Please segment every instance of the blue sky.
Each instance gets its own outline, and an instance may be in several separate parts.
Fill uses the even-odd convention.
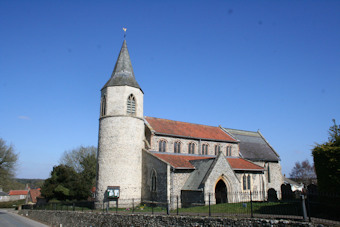
[[[122,27],[127,27],[127,42],[136,78],[144,92],[144,115],[194,123],[255,131],[259,129],[280,155],[283,173],[289,174],[296,161],[312,160],[311,151],[315,143],[325,142],[328,136],[327,131],[335,117],[340,123],[340,1],[33,1],[10,1],[2,0],[0,7],[0,137],[14,146],[20,157],[17,170],[17,178],[47,178],[53,166],[58,164],[63,152],[81,146],[97,145],[100,96],[100,90],[110,77],[123,40]]]

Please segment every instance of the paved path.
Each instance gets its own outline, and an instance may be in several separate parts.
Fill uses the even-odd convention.
[[[0,209],[0,227],[48,227],[48,226],[32,220],[28,218],[18,215],[15,211],[7,209]]]

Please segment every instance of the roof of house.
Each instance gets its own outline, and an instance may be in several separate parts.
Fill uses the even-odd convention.
[[[9,193],[9,195],[27,195],[28,194],[28,190],[10,190]]]
[[[210,140],[219,141],[238,142],[219,127],[203,125],[184,122],[170,120],[151,117],[145,117],[146,122],[148,123],[151,128],[155,133],[164,135],[184,137],[189,138],[203,139]]]
[[[194,165],[195,169],[190,175],[187,180],[183,186],[182,190],[200,190],[198,189],[202,188],[202,184],[209,171],[212,167],[215,160],[216,159],[202,159],[198,160],[194,160],[190,162]]]
[[[280,161],[279,156],[266,140],[259,131],[256,132],[232,129],[224,128],[227,132],[240,141],[239,146],[240,150],[240,154],[241,154],[243,158],[248,159],[254,161]]]
[[[125,86],[125,85],[138,88],[141,90],[141,89],[135,78],[130,58],[129,53],[127,47],[126,40],[124,40],[117,60],[113,71],[111,77],[108,81],[104,86],[103,89],[110,86]]]
[[[176,169],[196,169],[196,168],[193,161],[209,159],[213,160],[217,157],[213,156],[192,155],[188,155],[169,153],[163,153],[153,152],[154,155],[164,161],[168,163],[173,167]],[[227,160],[233,170],[238,170],[259,171],[263,171],[263,168],[251,162],[241,158],[235,157],[228,157]]]
[[[29,193],[32,201],[34,203],[38,202],[37,201],[37,196],[38,198],[41,194],[40,188],[36,189],[30,189]]]
[[[0,191],[0,196],[10,196],[8,194],[2,191]]]

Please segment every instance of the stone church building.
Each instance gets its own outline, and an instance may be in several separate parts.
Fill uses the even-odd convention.
[[[195,204],[208,204],[210,198],[211,203],[230,203],[248,200],[249,192],[253,192],[253,199],[260,201],[266,200],[268,189],[274,189],[279,192],[283,180],[279,156],[259,131],[255,132],[189,123],[152,117],[144,117],[143,112],[143,98],[144,92],[136,81],[125,40],[124,41],[111,77],[101,90],[101,100],[99,126],[97,177],[96,194],[96,202],[97,206],[110,199],[108,191],[113,188],[119,191],[114,199],[118,199],[120,207],[131,207],[146,201],[155,201],[161,203],[169,202],[172,209],[176,207],[178,199],[179,206],[189,206]]]

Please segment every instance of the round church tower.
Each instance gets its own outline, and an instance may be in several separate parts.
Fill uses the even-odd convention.
[[[108,201],[108,197],[107,188],[113,188],[120,189],[119,198],[119,207],[132,207],[132,200],[136,204],[140,203],[141,196],[142,160],[142,152],[144,136],[143,103],[143,93],[135,78],[125,39],[124,41],[111,77],[101,90],[101,100],[99,126],[98,153],[97,172],[96,199],[96,203],[97,207],[101,207],[103,203]]]

